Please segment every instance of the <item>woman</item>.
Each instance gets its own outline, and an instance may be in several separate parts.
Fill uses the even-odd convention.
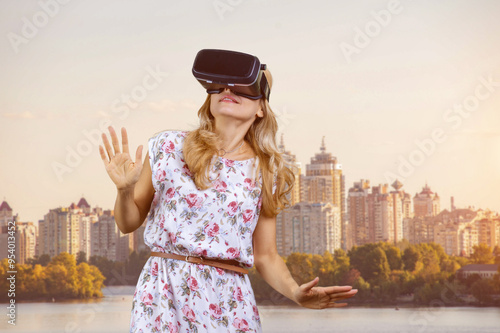
[[[223,89],[208,95],[198,114],[201,126],[193,131],[162,131],[149,139],[145,161],[141,163],[142,145],[137,148],[135,163],[130,158],[126,130],[121,128],[122,150],[113,127],[109,127],[113,149],[104,133],[103,140],[105,149],[100,145],[100,153],[108,173],[118,189],[114,213],[116,222],[123,234],[134,231],[148,218],[144,235],[145,242],[153,252],[145,265],[139,278],[134,296],[130,332],[262,332],[261,323],[252,288],[245,269],[254,265],[266,282],[279,292],[303,307],[318,309],[346,306],[336,301],[352,297],[357,291],[348,286],[338,287],[317,287],[318,278],[300,286],[295,282],[276,248],[276,214],[289,205],[287,195],[292,189],[294,177],[276,147],[277,122],[266,97],[256,100],[234,94],[230,89]],[[271,88],[271,73],[266,69],[264,72]],[[174,259],[167,256],[172,253],[178,256]]]

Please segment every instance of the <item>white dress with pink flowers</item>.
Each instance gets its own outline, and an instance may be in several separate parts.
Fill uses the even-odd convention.
[[[255,170],[258,158],[236,161],[214,156],[215,163],[210,172],[213,186],[206,190],[198,190],[192,178],[192,174],[184,162],[182,148],[187,131],[163,131],[149,139],[148,145],[153,185],[156,191],[146,223],[144,238],[146,244],[152,251],[237,260],[242,267],[251,268],[254,262],[252,242],[252,235],[256,226],[261,206],[261,173],[257,178]],[[173,259],[150,257],[143,268],[136,287],[133,301],[130,332],[261,332],[261,324],[251,284],[247,275],[206,265],[200,265]]]

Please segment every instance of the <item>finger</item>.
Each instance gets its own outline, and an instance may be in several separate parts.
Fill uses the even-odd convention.
[[[142,164],[142,155],[143,145],[140,145],[137,150],[136,153],[136,159],[135,163],[139,165],[140,165],[141,162]]]
[[[107,155],[108,153],[108,158],[111,160],[114,155],[112,151],[112,149],[107,137],[106,134],[103,133],[102,136],[103,142],[106,149]]]
[[[329,294],[329,295],[331,299],[335,298],[350,297],[354,296],[358,291],[357,289],[353,289],[353,290],[346,292],[339,293],[335,293]]]
[[[115,155],[120,154],[120,151],[118,138],[114,129],[112,126],[109,126],[110,136],[111,134],[112,144],[114,149],[114,153]]]
[[[326,306],[328,308],[337,308],[344,307],[348,305],[348,303],[331,303]]]
[[[104,149],[100,144],[99,146],[99,150],[101,158],[103,161],[105,166],[106,166],[110,163],[109,162],[105,153]]]
[[[337,293],[348,292],[352,290],[352,286],[331,286],[329,287],[325,287],[324,289],[325,293],[330,294]]]
[[[122,142],[123,152],[128,154],[129,152],[128,142],[128,138],[126,130],[123,126],[121,129]]]
[[[311,289],[318,283],[319,279],[317,276],[316,278],[309,282],[302,285],[302,287],[306,293],[308,291]]]

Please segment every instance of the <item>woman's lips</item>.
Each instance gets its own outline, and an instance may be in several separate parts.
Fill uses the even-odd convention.
[[[235,99],[230,96],[226,96],[228,95],[224,96],[220,99],[220,102],[233,103],[239,104],[238,103]]]

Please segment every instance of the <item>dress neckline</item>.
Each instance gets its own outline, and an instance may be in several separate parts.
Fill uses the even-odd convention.
[[[242,160],[236,160],[225,158],[221,156],[217,156],[218,158],[222,160],[231,162],[236,163],[243,163],[251,161],[256,159],[257,156],[254,156],[254,157]]]

